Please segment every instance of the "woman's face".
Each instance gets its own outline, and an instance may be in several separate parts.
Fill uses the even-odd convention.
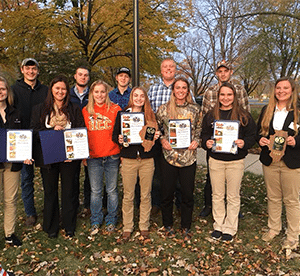
[[[67,90],[65,82],[61,81],[56,83],[52,86],[52,94],[55,102],[63,102],[64,98],[65,99],[67,92]]]
[[[0,102],[5,101],[7,98],[7,94],[8,92],[6,86],[4,82],[0,81]]]
[[[139,89],[136,89],[133,93],[133,103],[134,107],[142,108],[144,106],[145,102],[145,96],[143,91]]]
[[[275,87],[275,96],[278,101],[278,102],[283,103],[287,103],[290,99],[292,95],[292,87],[289,81],[288,80],[285,80],[278,82],[276,86]]]
[[[221,109],[223,110],[227,110],[232,109],[233,105],[234,97],[234,92],[231,88],[227,87],[222,87],[219,94],[219,101],[221,105]]]
[[[175,83],[174,87],[174,91],[173,92],[175,97],[177,101],[181,101],[181,102],[186,100],[187,95],[189,91],[188,90],[188,84],[184,81],[179,80]]]
[[[105,103],[107,95],[107,92],[105,86],[103,84],[99,84],[95,86],[93,92],[93,98],[96,104],[99,106],[103,105]]]

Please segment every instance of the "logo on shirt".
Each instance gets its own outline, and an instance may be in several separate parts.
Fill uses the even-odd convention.
[[[112,129],[112,122],[108,117],[101,115],[103,114],[95,113],[95,115],[89,117],[89,130],[93,131],[94,130],[108,130]]]

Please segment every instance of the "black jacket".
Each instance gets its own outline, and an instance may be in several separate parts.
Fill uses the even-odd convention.
[[[248,149],[252,147],[255,143],[256,134],[255,129],[256,131],[256,126],[254,121],[251,115],[247,111],[249,120],[247,125],[245,126],[240,125],[239,130],[239,139],[244,140],[244,146],[242,149],[238,148],[238,154],[224,153],[215,153],[208,149],[206,145],[206,141],[210,139],[213,135],[213,129],[212,124],[214,121],[214,119],[211,111],[205,115],[202,122],[202,133],[201,131],[202,146],[207,152],[208,155],[215,159],[225,161],[239,160],[244,158],[248,153]],[[231,110],[225,111],[220,110],[220,116],[222,120],[226,120],[226,119],[230,118]]]
[[[34,107],[32,111],[32,116],[30,126],[33,130],[33,157],[35,161],[35,165],[39,167],[44,166],[43,158],[40,140],[39,133],[39,131],[46,130],[51,130],[48,128],[46,128],[45,121],[42,122],[41,119],[42,113],[45,108],[45,104],[43,103]],[[74,128],[85,127],[85,125],[84,121],[80,107],[76,104],[69,102],[68,108],[68,112],[70,116],[71,128]]]
[[[5,109],[6,115],[6,121],[4,125],[4,123],[1,116],[0,117],[0,128],[11,129],[22,129],[23,127],[23,120],[22,120],[20,112],[18,110],[11,106],[7,105],[7,108]],[[22,167],[23,164],[21,163],[12,163],[11,171],[20,171]],[[0,163],[0,168],[4,168],[3,163]]]
[[[41,84],[39,80],[38,79],[34,88],[31,87],[31,86],[24,82],[24,79],[19,79],[21,80],[17,80],[15,84],[11,87],[14,94],[14,104],[17,109],[21,112],[23,119],[24,123],[23,128],[28,129],[29,129],[31,117],[32,108],[36,105],[42,103],[46,98],[48,91],[48,90],[47,86]]]
[[[296,142],[296,143],[295,147],[293,147],[288,145],[286,146],[285,153],[282,159],[288,168],[293,169],[300,168],[300,131],[299,131],[297,136],[294,137]],[[269,150],[268,146],[264,146],[260,148],[262,149],[260,156],[260,160],[265,166],[269,166],[272,162],[272,159],[269,154],[270,154],[270,150]],[[293,111],[289,111],[283,126],[282,130],[288,132],[288,136],[294,136],[295,132],[293,129],[289,128],[289,126],[294,119]],[[261,122],[263,118],[263,116],[267,106],[264,106],[262,110],[258,121],[257,128],[257,143],[263,137],[260,133],[261,127]],[[273,116],[269,127],[269,135],[265,138],[268,138],[275,133],[275,131],[273,127]]]

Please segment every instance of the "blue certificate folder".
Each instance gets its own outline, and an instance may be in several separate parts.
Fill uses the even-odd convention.
[[[51,130],[47,130],[45,131],[39,131],[39,133],[41,144],[43,156],[44,163],[45,165],[53,163],[61,162],[66,160],[66,154],[64,140],[64,132],[62,131]]]

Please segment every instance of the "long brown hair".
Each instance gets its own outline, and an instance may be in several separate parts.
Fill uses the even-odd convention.
[[[123,110],[134,107],[133,99],[133,95],[136,90],[141,90],[143,93],[145,98],[145,102],[143,107],[142,110],[144,113],[145,117],[145,121],[146,125],[148,122],[156,122],[155,114],[154,113],[151,107],[149,99],[146,91],[143,87],[137,86],[132,89],[127,107]]]
[[[292,94],[286,106],[287,111],[289,111],[293,110],[294,118],[294,125],[295,137],[298,133],[298,129],[297,126],[299,118],[299,111],[297,105],[298,98],[298,94],[296,84],[294,80],[292,78],[288,77],[283,77],[278,79],[275,83],[274,89],[272,91],[269,98],[269,102],[263,116],[263,118],[261,122],[261,133],[259,133],[266,137],[269,133],[269,129],[270,123],[273,117],[273,114],[278,101],[275,95],[275,90],[278,83],[282,81],[287,81],[290,83],[292,90]]]
[[[13,105],[13,93],[9,85],[8,84],[7,80],[2,76],[0,76],[0,81],[3,82],[7,90],[7,100],[6,98],[7,103],[11,106]]]
[[[194,103],[190,92],[190,85],[188,81],[185,77],[180,76],[175,79],[175,80],[172,84],[171,89],[172,87],[172,91],[169,102],[167,104],[169,115],[171,119],[177,119],[179,114],[177,108],[176,102],[176,98],[174,94],[174,90],[175,86],[178,81],[182,81],[186,83],[187,85],[187,91],[186,102],[190,103]]]
[[[48,89],[48,93],[45,102],[45,107],[41,117],[41,122],[44,122],[47,115],[49,116],[49,121],[50,119],[50,115],[52,114],[56,115],[56,112],[54,108],[54,98],[52,93],[52,89],[55,84],[59,82],[61,82],[65,83],[66,87],[66,95],[64,99],[63,100],[63,104],[61,108],[59,108],[59,112],[65,114],[68,120],[70,119],[70,115],[68,110],[68,106],[70,101],[70,89],[68,81],[66,77],[62,75],[58,75],[60,76],[57,76],[51,81]]]
[[[90,88],[89,92],[88,103],[86,107],[86,109],[90,115],[93,115],[94,113],[94,109],[95,101],[93,96],[93,92],[96,86],[101,85],[103,85],[105,89],[106,95],[105,103],[107,107],[107,110],[109,110],[112,104],[112,103],[110,100],[108,90],[108,84],[105,82],[101,80],[96,80],[98,81],[93,82]]]
[[[214,119],[219,120],[220,118],[220,109],[222,105],[221,104],[219,100],[219,98],[220,92],[223,87],[226,87],[232,90],[234,94],[234,98],[232,106],[231,115],[230,120],[236,120],[240,121],[241,125],[244,126],[248,124],[249,117],[245,110],[239,105],[236,93],[236,90],[233,84],[227,82],[223,82],[218,91],[216,104],[213,109],[212,112]]]

